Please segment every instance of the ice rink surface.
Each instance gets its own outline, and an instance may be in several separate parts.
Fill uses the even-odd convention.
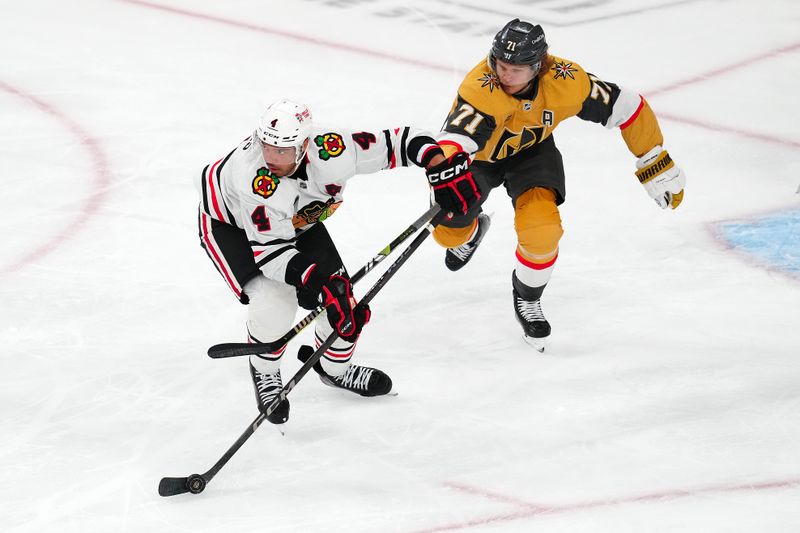
[[[33,1],[5,2],[0,23],[0,158],[3,170],[0,269],[0,530],[7,532],[563,532],[794,532],[800,530],[800,287],[797,274],[798,218],[765,233],[790,259],[773,264],[726,240],[719,224],[795,213],[800,203],[800,108],[795,87],[800,75],[800,5],[793,1],[655,0],[536,1],[420,0],[297,0],[293,2],[155,0]],[[661,118],[666,147],[688,176],[685,203],[675,212],[660,211],[633,177],[634,161],[617,132],[575,118],[561,125],[554,136],[564,156],[568,189],[560,257],[542,303],[554,330],[547,353],[534,353],[522,340],[511,307],[510,282],[515,243],[512,208],[502,189],[486,203],[495,220],[472,264],[454,275],[443,267],[443,251],[429,241],[372,302],[374,314],[355,357],[390,373],[399,396],[368,400],[325,387],[311,374],[291,393],[292,414],[284,435],[263,425],[201,495],[157,496],[159,478],[207,471],[257,414],[245,359],[211,361],[204,352],[213,343],[244,340],[244,313],[197,244],[193,176],[249,135],[266,104],[285,95],[308,102],[318,123],[368,129],[412,124],[438,130],[463,75],[487,52],[493,33],[515,16],[543,23],[551,50],[602,78],[641,91]],[[344,206],[326,223],[352,272],[427,208],[427,185],[420,169],[403,169],[353,179]],[[282,364],[285,379],[298,369],[295,341]]]

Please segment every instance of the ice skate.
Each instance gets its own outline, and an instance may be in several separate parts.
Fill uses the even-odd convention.
[[[390,393],[392,386],[392,382],[388,375],[377,369],[349,363],[345,372],[338,376],[332,376],[326,373],[319,361],[313,366],[323,383],[329,386],[342,389],[367,397],[381,396]],[[305,363],[314,352],[312,346],[302,345],[298,353],[298,359]]]
[[[457,247],[447,249],[445,256],[445,264],[448,269],[452,271],[457,271],[467,264],[474,254],[489,228],[491,224],[491,218],[482,212],[477,218],[478,227],[474,236],[467,242]]]
[[[265,413],[267,409],[281,390],[283,386],[279,369],[275,374],[265,374],[260,372],[250,363],[250,371],[255,390],[257,405],[260,412]],[[290,407],[288,399],[284,399],[278,405],[274,411],[267,416],[267,420],[274,424],[283,424],[288,420]]]
[[[546,340],[549,336],[551,332],[550,324],[544,316],[541,306],[541,302],[540,298],[533,299],[529,300],[524,298],[517,289],[516,283],[514,283],[513,292],[513,299],[516,318],[521,325],[523,329],[524,340],[540,352],[544,352],[546,347]]]

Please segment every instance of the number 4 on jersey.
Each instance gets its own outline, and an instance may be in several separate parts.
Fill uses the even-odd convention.
[[[265,208],[263,205],[258,207],[251,213],[251,219],[253,223],[259,231],[263,232],[268,231],[271,229],[269,218],[266,214]]]
[[[374,134],[367,132],[360,132],[358,133],[353,133],[352,136],[353,140],[364,150],[368,150],[371,144],[376,143],[376,138]]]

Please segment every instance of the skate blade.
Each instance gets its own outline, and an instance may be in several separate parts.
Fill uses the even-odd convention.
[[[269,421],[268,419],[264,418],[260,425],[270,426],[272,427],[282,435],[280,436],[285,436],[285,431],[284,431],[288,424],[288,420],[280,424],[276,424]]]
[[[288,424],[288,421],[281,424],[274,424],[268,421],[269,420],[264,420],[263,425],[265,426],[269,426],[275,429],[281,436],[285,436],[285,429]]]
[[[546,338],[538,338],[530,337],[526,335],[523,335],[525,342],[541,353],[544,353],[547,345]]]

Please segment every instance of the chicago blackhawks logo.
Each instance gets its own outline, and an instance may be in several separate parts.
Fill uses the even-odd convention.
[[[555,72],[554,78],[557,79],[561,78],[565,79],[568,77],[571,79],[575,79],[572,73],[577,71],[579,69],[572,68],[573,63],[561,62],[556,61],[551,69]]]
[[[253,192],[258,195],[267,198],[274,194],[280,182],[279,178],[271,174],[266,167],[262,167],[257,170],[257,174],[252,183]]]
[[[325,202],[313,201],[300,209],[297,212],[292,218],[294,228],[300,228],[310,224],[325,220],[335,212],[341,204],[341,202],[337,202],[332,198]]]
[[[481,87],[489,87],[490,93],[496,88],[500,85],[498,76],[494,73],[484,73],[484,76],[477,80],[483,82]]]
[[[319,157],[325,161],[333,157],[337,157],[343,153],[346,148],[342,136],[333,132],[322,135],[318,135],[314,140],[315,144],[319,147]]]

